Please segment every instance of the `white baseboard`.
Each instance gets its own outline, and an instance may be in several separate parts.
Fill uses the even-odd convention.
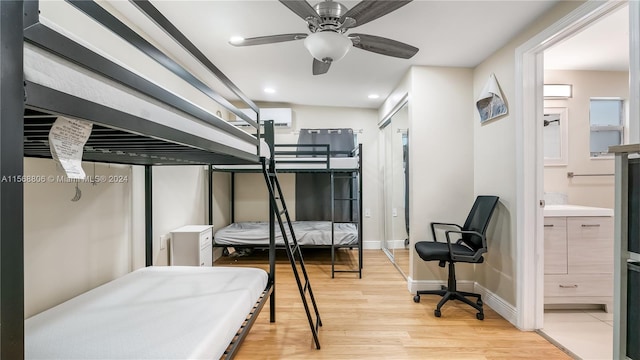
[[[381,249],[381,242],[378,240],[364,240],[363,243],[363,249]]]
[[[387,245],[389,249],[404,249],[405,247],[404,243],[404,239],[400,240],[393,240],[387,241]]]
[[[495,311],[505,319],[511,323],[515,326],[517,321],[517,312],[516,308],[494,293],[480,285],[476,282],[474,285],[475,292],[481,295],[483,300],[484,304],[488,306]]]
[[[484,304],[493,310],[515,326],[517,319],[517,313],[516,308],[494,293],[485,288],[474,281],[468,280],[458,280],[457,285],[458,289],[462,291],[474,292],[480,294],[482,297]],[[442,285],[446,285],[446,281],[436,280],[414,280],[410,277],[407,278],[408,289],[411,294],[416,294],[418,290],[436,290],[440,289]]]
[[[381,249],[381,241],[379,240],[364,240],[363,243],[363,248],[366,249]],[[391,241],[387,241],[388,248],[390,249],[394,249],[405,248],[404,244],[404,240],[395,240]]]

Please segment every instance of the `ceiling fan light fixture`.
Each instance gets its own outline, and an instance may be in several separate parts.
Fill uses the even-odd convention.
[[[323,31],[317,32],[311,34],[305,39],[304,44],[307,49],[314,58],[320,61],[337,61],[343,58],[352,46],[352,42],[344,35],[331,31]]]

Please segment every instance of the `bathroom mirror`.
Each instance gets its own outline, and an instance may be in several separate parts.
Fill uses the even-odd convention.
[[[568,116],[566,107],[546,107],[544,110],[544,116],[542,121],[543,131],[544,153],[544,166],[566,166],[568,162]]]

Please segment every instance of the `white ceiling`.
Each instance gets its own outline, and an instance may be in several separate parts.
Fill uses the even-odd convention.
[[[499,48],[557,2],[549,0],[523,1],[414,1],[392,13],[349,31],[386,37],[418,47],[420,51],[410,60],[393,58],[353,48],[343,59],[333,64],[327,74],[315,76],[311,74],[312,59],[300,41],[244,47],[232,47],[228,42],[231,36],[251,37],[287,33],[308,32],[303,20],[277,1],[156,1],[152,3],[254,101],[263,101],[310,105],[378,108],[412,65],[474,67]],[[116,1],[111,5],[173,54],[182,53],[180,49],[168,42],[165,36],[128,2]],[[266,94],[263,90],[266,86],[276,89],[275,94]],[[359,1],[341,1],[349,9]],[[380,95],[379,99],[371,100],[367,96],[372,93]],[[190,61],[181,55],[175,55],[187,65]]]
[[[629,15],[628,6],[624,6],[611,14],[599,20],[574,36],[545,51],[544,56],[545,69],[568,70],[626,71],[629,69]]]

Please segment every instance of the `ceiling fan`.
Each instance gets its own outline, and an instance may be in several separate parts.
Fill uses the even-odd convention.
[[[302,33],[297,33],[263,36],[229,41],[233,46],[248,46],[283,42],[304,39],[304,44],[314,58],[313,63],[313,75],[326,74],[332,62],[337,61],[344,57],[352,46],[364,50],[389,56],[407,59],[416,54],[419,49],[405,43],[382,37],[364,34],[345,34],[348,30],[364,24],[381,17],[407,4],[412,1],[388,0],[384,1],[366,0],[360,2],[350,9],[336,1],[330,0],[321,1],[313,7],[305,0],[278,0],[285,6],[306,21],[310,34]]]

